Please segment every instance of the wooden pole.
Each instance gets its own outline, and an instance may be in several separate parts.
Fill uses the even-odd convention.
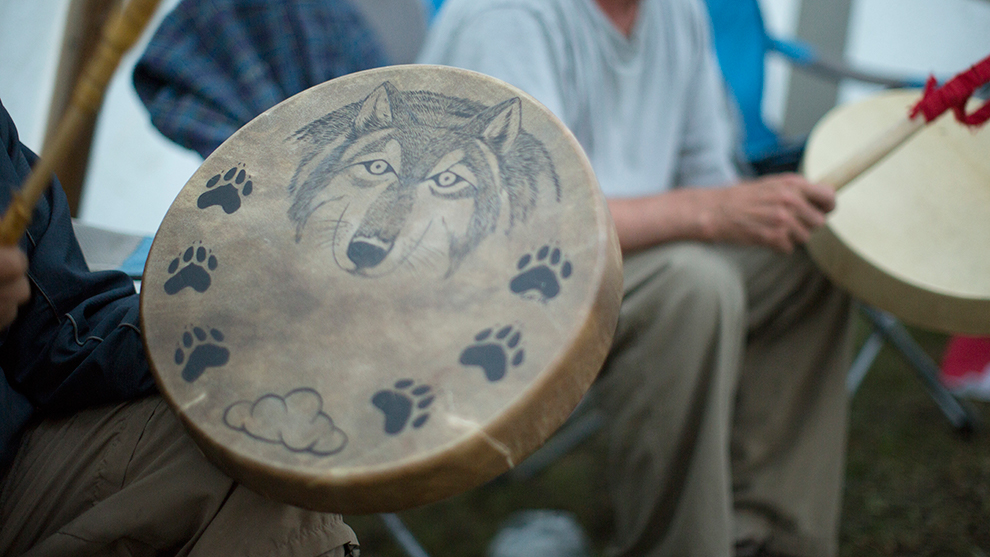
[[[50,183],[57,162],[63,160],[73,148],[81,130],[99,109],[107,86],[123,54],[134,44],[155,11],[159,0],[130,0],[126,5],[115,11],[105,26],[94,58],[90,60],[75,87],[70,105],[59,125],[59,131],[51,141],[46,141],[40,157],[21,190],[15,193],[9,207],[0,224],[0,245],[15,245],[29,224],[33,208]]]
[[[58,132],[58,127],[72,100],[72,93],[84,70],[86,62],[93,57],[101,37],[101,29],[113,13],[123,4],[123,0],[71,0],[62,45],[55,86],[48,112],[48,123],[42,148],[54,139]],[[79,207],[94,133],[98,114],[92,114],[81,130],[72,150],[64,159],[56,161],[54,169],[68,200],[71,214],[76,217]]]

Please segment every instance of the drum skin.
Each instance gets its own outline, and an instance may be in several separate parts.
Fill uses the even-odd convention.
[[[595,379],[611,344],[622,295],[621,257],[614,229],[591,167],[575,139],[551,113],[520,90],[481,74],[435,66],[396,66],[349,75],[302,92],[253,119],[208,157],[176,198],[154,240],[143,276],[141,306],[146,348],[159,388],[206,456],[232,477],[271,498],[315,510],[352,513],[395,511],[443,499],[478,485],[514,466],[541,445],[565,420]]]
[[[929,124],[884,159],[838,192],[836,209],[829,215],[826,225],[814,233],[807,246],[810,253],[826,274],[857,298],[889,312],[912,325],[947,333],[979,335],[990,334],[990,171],[990,128],[971,129],[957,122],[950,113]],[[920,98],[920,91],[889,91],[858,103],[838,107],[824,117],[810,135],[803,164],[804,174],[814,182],[907,116],[910,109]]]

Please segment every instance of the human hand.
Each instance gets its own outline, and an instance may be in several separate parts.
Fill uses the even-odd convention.
[[[16,318],[19,306],[26,302],[30,296],[30,287],[26,274],[28,267],[28,260],[24,253],[17,247],[0,247],[0,329],[6,329]]]
[[[829,187],[809,182],[798,174],[780,174],[761,178],[719,190],[713,190],[716,200],[712,217],[713,239],[728,242],[764,245],[785,253],[790,253],[796,246],[807,242],[812,231],[825,223],[825,215],[835,207],[835,191]]]

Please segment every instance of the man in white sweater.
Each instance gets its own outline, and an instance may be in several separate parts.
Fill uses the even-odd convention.
[[[851,318],[849,298],[829,285],[800,247],[835,205],[834,192],[792,174],[740,182],[731,158],[735,144],[718,67],[711,52],[707,15],[699,0],[446,0],[418,61],[481,71],[521,88],[548,107],[571,129],[589,156],[611,211],[624,255],[625,294],[613,348],[596,387],[609,414],[608,480],[616,514],[611,555],[727,556],[755,546],[771,555],[835,555],[844,461],[847,403],[843,379],[849,358]]]

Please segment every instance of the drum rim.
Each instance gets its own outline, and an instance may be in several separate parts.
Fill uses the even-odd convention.
[[[891,313],[910,325],[950,334],[990,335],[990,321],[986,317],[990,312],[990,299],[960,296],[937,292],[896,276],[864,258],[858,251],[845,244],[833,228],[827,224],[814,233],[807,245],[807,251],[831,281],[848,291],[857,299]],[[903,303],[905,299],[913,300],[910,304]]]

